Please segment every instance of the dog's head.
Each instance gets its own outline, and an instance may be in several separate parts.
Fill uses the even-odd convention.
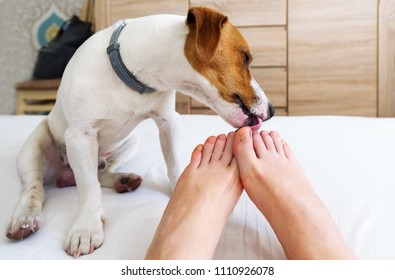
[[[228,21],[227,17],[211,9],[199,7],[189,9],[186,23],[189,28],[184,51],[189,62],[195,70],[208,81],[207,91],[198,97],[202,102],[209,106],[234,127],[250,126],[258,130],[262,122],[271,118],[274,114],[274,109],[270,103],[264,92],[251,75],[250,68],[252,57],[247,43],[238,30]]]

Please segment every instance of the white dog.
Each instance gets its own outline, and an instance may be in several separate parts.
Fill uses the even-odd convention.
[[[191,8],[186,17],[171,15],[157,15],[127,20],[123,23],[100,31],[87,40],[77,51],[69,63],[64,73],[54,108],[30,136],[18,156],[17,165],[24,191],[11,220],[6,234],[9,238],[19,240],[37,231],[41,227],[40,217],[45,195],[43,184],[54,177],[59,187],[77,185],[79,196],[79,205],[65,244],[66,252],[75,257],[92,252],[103,243],[105,217],[102,207],[100,186],[114,187],[119,192],[132,191],[140,185],[142,179],[135,174],[116,173],[115,170],[129,159],[134,142],[131,132],[144,119],[153,117],[159,129],[161,144],[168,170],[169,180],[174,186],[181,172],[177,159],[178,115],[175,111],[175,90],[194,97],[213,109],[227,122],[237,128],[248,125],[258,130],[262,122],[273,116],[274,111],[263,91],[251,76],[249,69],[251,56],[247,43],[235,27],[221,13],[205,8]],[[135,75],[130,82],[137,87],[130,86],[120,78],[129,71]],[[110,55],[123,59],[123,66],[118,62],[110,61]]]

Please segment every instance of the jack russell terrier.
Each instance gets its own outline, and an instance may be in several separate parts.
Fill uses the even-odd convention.
[[[79,48],[66,67],[53,110],[32,133],[22,148],[17,160],[18,171],[24,190],[5,234],[11,239],[20,240],[37,231],[41,225],[41,212],[45,196],[43,184],[54,178],[59,187],[78,185],[79,203],[73,223],[66,238],[65,251],[75,257],[91,253],[103,243],[105,217],[102,206],[102,195],[100,187],[113,187],[119,192],[132,191],[140,185],[142,178],[132,173],[116,173],[117,168],[129,160],[136,143],[131,133],[143,119],[153,118],[159,129],[161,145],[167,167],[167,174],[173,187],[181,173],[176,154],[178,143],[178,115],[175,111],[175,92],[179,91],[200,101],[210,107],[235,128],[250,126],[257,131],[263,122],[274,116],[274,110],[261,88],[251,76],[249,68],[252,58],[247,43],[240,33],[228,20],[226,16],[207,8],[197,7],[189,9],[187,17],[171,15],[157,15],[127,20],[96,33]]]

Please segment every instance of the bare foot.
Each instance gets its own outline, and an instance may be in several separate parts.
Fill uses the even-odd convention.
[[[291,259],[343,259],[356,258],[346,243],[327,209],[316,194],[303,169],[294,157],[290,148],[279,136],[276,132],[267,133],[265,130],[260,133],[252,134],[251,130],[247,127],[238,130],[234,142],[234,154],[239,164],[239,169],[242,183],[248,195],[258,208],[265,216],[274,230],[282,246],[287,257]]]
[[[197,146],[192,154],[190,163],[181,175],[155,234],[154,238],[146,255],[146,259],[208,259],[212,258],[226,222],[242,193],[242,186],[239,179],[238,167],[233,155],[232,147],[235,133],[231,132],[227,137],[223,134],[216,137],[212,136],[207,139],[204,145]]]

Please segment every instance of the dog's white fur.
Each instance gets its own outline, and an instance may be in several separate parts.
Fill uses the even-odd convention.
[[[184,54],[184,47],[189,30],[185,17],[170,15],[157,15],[129,20],[119,37],[121,55],[125,64],[142,82],[158,90],[153,93],[139,94],[126,86],[116,75],[112,69],[106,51],[114,28],[110,27],[95,34],[79,48],[69,63],[63,76],[54,108],[31,135],[22,149],[17,161],[18,170],[24,189],[21,199],[11,220],[7,233],[10,238],[19,239],[37,230],[41,224],[41,211],[44,200],[44,192],[43,183],[66,170],[68,162],[73,170],[79,194],[79,204],[74,221],[67,236],[65,248],[68,253],[74,256],[90,253],[102,244],[104,238],[103,227],[105,220],[101,202],[101,185],[112,185],[125,176],[132,181],[140,180],[137,175],[115,173],[116,168],[129,160],[136,143],[131,133],[136,126],[144,119],[153,117],[159,129],[161,144],[171,184],[175,185],[181,170],[177,160],[178,122],[178,115],[175,111],[175,90],[188,94],[213,108],[220,116],[236,128],[246,124],[246,116],[238,104],[225,101],[214,86],[202,75],[195,70]],[[268,118],[268,100],[256,81],[251,79],[251,84],[257,96],[257,101],[251,108],[252,113]],[[98,176],[98,166],[103,164]]]

